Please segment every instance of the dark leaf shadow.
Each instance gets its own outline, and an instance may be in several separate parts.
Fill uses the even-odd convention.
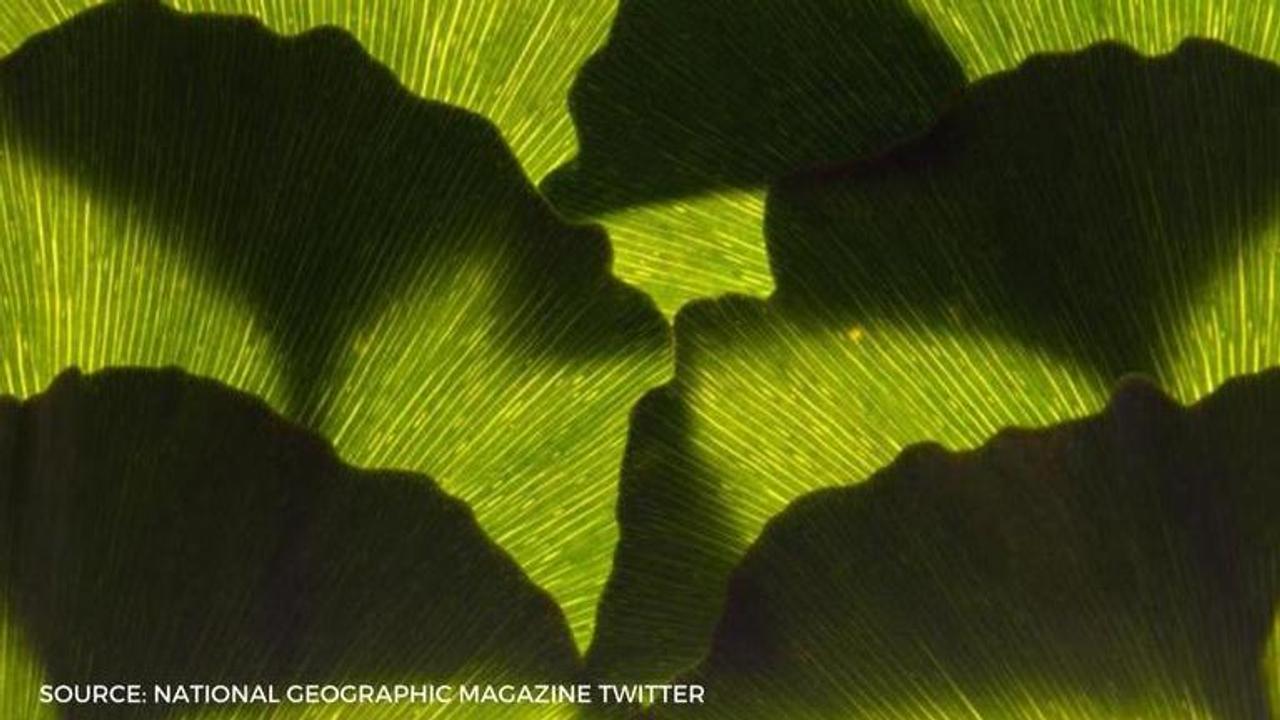
[[[137,215],[163,224],[162,236],[187,261],[216,276],[229,291],[249,301],[285,359],[291,417],[312,418],[324,412],[324,386],[349,349],[352,335],[405,293],[428,293],[472,262],[485,262],[502,300],[492,320],[496,342],[508,342],[513,352],[552,352],[570,357],[614,354],[634,347],[661,348],[666,342],[665,323],[649,299],[609,275],[610,249],[601,229],[565,225],[530,185],[495,128],[477,115],[410,95],[346,33],[329,27],[287,39],[269,32],[255,20],[180,14],[148,0],[123,0],[85,12],[51,31],[33,38],[0,64],[3,122],[20,147]]]
[[[579,155],[544,181],[543,190],[557,207],[572,216],[594,216],[615,209],[728,188],[762,187],[777,177],[803,167],[861,157],[921,131],[931,122],[944,98],[964,85],[964,74],[939,35],[900,0],[834,0],[734,2],[730,0],[622,0],[608,42],[582,69],[571,92],[570,106],[579,138]]]
[[[766,425],[769,409],[729,393],[692,402],[708,379],[748,378],[765,384],[777,372],[794,373],[787,385],[803,397],[847,397],[848,407],[827,419],[832,424],[884,421],[883,407],[863,414],[858,405],[901,396],[905,412],[965,406],[986,418],[992,406],[1021,407],[1034,399],[1001,400],[1001,389],[1037,385],[1035,377],[1003,377],[999,368],[952,362],[951,346],[930,338],[993,338],[990,352],[1027,349],[1105,388],[1129,370],[1159,376],[1206,282],[1247,258],[1274,219],[1280,164],[1280,75],[1274,66],[1213,43],[1189,42],[1167,57],[1146,59],[1110,44],[1072,55],[1038,57],[1014,72],[977,82],[931,132],[879,158],[795,175],[775,186],[769,201],[767,231],[779,291],[767,301],[735,297],[691,303],[675,317],[677,368],[663,422],[688,429],[740,412]],[[676,671],[701,659],[725,588],[725,553],[722,532],[659,532],[663,527],[734,527],[740,507],[721,498],[738,478],[724,475],[713,436],[703,443],[636,432],[630,437],[629,457],[665,453],[664,462],[626,468],[619,506],[650,508],[643,521],[620,514],[621,537],[637,539],[619,550],[601,617],[628,617],[627,643],[643,644],[651,616],[689,628],[681,643],[651,644],[646,652],[601,634],[587,656],[593,669],[656,679],[627,657],[649,657],[650,666]],[[813,365],[789,362],[792,355],[829,353],[837,341],[883,348],[883,354],[867,353],[858,377],[884,382],[864,391],[814,373]],[[965,389],[968,376],[952,386],[958,397],[928,398],[941,383],[912,383],[911,372],[966,372],[998,397]],[[798,445],[784,421],[777,436],[758,450],[761,455],[819,451]],[[919,333],[920,349],[898,339],[860,338],[865,328],[889,326]],[[923,436],[901,437],[869,427],[865,434],[893,451]],[[860,479],[834,475],[805,482],[833,485]],[[680,501],[667,500],[666,484],[679,485]],[[780,482],[759,488],[762,494],[796,485]],[[667,569],[688,557],[682,573]]]
[[[1280,371],[1235,380],[1193,407],[1181,408],[1141,380],[1123,384],[1102,415],[1046,429],[1005,431],[979,450],[952,454],[935,445],[915,446],[861,486],[814,492],[775,518],[735,572],[710,656],[691,678],[707,683],[708,709],[722,717],[818,717],[939,715],[1093,717],[1175,717],[1268,718],[1260,663],[1280,593],[1280,529],[1275,522],[1280,497]]]
[[[1243,255],[1276,215],[1280,173],[1280,73],[1275,66],[1211,41],[1187,41],[1169,55],[1147,59],[1122,46],[1103,44],[1075,54],[1037,56],[1014,71],[975,82],[931,132],[876,159],[799,174],[776,185],[767,203],[766,228],[777,306],[803,322],[844,329],[876,318],[921,317],[925,323],[1012,338],[1113,378],[1125,372],[1155,373],[1168,336],[1177,332],[1206,282]]]
[[[693,666],[704,656],[722,606],[727,577],[751,540],[737,509],[722,493],[722,484],[734,481],[720,472],[694,440],[698,409],[689,399],[697,394],[699,367],[719,349],[742,341],[735,329],[764,322],[765,303],[757,299],[731,296],[714,301],[698,301],[683,307],[674,320],[676,374],[671,382],[648,393],[634,409],[620,479],[617,517],[620,534],[611,572],[597,614],[598,630],[585,656],[589,677],[606,682],[664,682]]]
[[[592,679],[612,682],[661,681],[689,667],[706,647],[723,592],[723,583],[716,579],[726,577],[738,558],[741,542],[730,511],[706,482],[710,469],[686,464],[698,462],[688,443],[688,408],[675,389],[665,385],[644,396],[633,412],[619,491],[618,522],[622,533],[615,551],[614,570],[603,593],[597,616],[597,631],[586,657],[586,671]],[[685,612],[696,607],[702,614]]]
[[[43,393],[20,405],[0,401],[0,445],[5,501],[3,590],[31,638],[51,682],[205,683],[526,681],[570,682],[578,672],[577,654],[561,611],[481,532],[468,508],[420,476],[356,470],[339,462],[328,443],[286,422],[250,396],[173,371],[113,370],[85,377],[71,370]],[[158,706],[78,706],[65,709],[73,717],[159,717],[167,710]]]

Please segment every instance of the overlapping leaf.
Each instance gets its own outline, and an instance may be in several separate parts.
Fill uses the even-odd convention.
[[[182,11],[253,16],[277,32],[291,35],[329,25],[348,31],[378,61],[388,66],[409,90],[425,98],[446,102],[481,113],[498,127],[530,178],[538,179],[571,155],[576,144],[565,100],[575,74],[586,57],[605,39],[617,0],[364,0],[355,3],[344,0],[174,0],[170,5]],[[50,29],[102,0],[49,0],[7,3],[0,10],[0,54],[9,54],[35,33]]]
[[[466,113],[414,100],[343,34],[329,30],[283,41],[246,20],[184,19],[146,2],[100,9],[25,47],[0,68],[5,114],[1,137],[0,388],[28,397],[67,365],[176,364],[253,392],[333,440],[348,461],[428,472],[474,505],[481,525],[563,604],[579,641],[585,640],[615,534],[609,514],[626,407],[665,376],[664,327],[650,304],[608,276],[608,249],[598,232],[563,225],[533,193],[493,129]],[[784,184],[769,204],[769,253],[779,292],[768,302],[740,298],[692,306],[679,319],[678,379],[645,399],[635,414],[619,512],[625,531],[590,666],[598,676],[663,678],[700,658],[722,601],[725,578],[767,518],[804,491],[867,476],[906,444],[927,438],[969,447],[1007,424],[1040,425],[1096,411],[1118,374],[1140,369],[1190,401],[1226,378],[1276,361],[1275,285],[1276,70],[1218,46],[1194,45],[1153,64],[1117,47],[1042,61],[973,89],[929,134],[874,161],[803,175]],[[1156,3],[1136,14],[1126,4],[950,3],[675,4],[626,2],[608,48],[586,68],[575,94],[582,153],[544,186],[570,215],[605,219],[622,254],[620,273],[651,291],[664,309],[728,289],[763,295],[772,284],[759,239],[763,186],[793,169],[871,155],[926,130],[968,77],[1010,67],[1031,52],[1118,37],[1147,50],[1167,48],[1188,32],[1229,39],[1263,57],[1273,56],[1275,18],[1260,3]],[[604,28],[602,4],[416,3],[314,3],[256,7],[214,2],[216,11],[250,10],[290,33],[329,21],[349,29],[415,91],[491,114],[532,178],[565,159],[570,144],[556,93]],[[45,642],[3,625],[4,676],[25,688],[40,672],[25,648]],[[0,10],[10,46],[74,8]]]
[[[609,42],[591,59],[573,87],[574,113],[581,146],[577,158],[547,181],[549,196],[565,211],[605,222],[617,249],[619,274],[649,291],[668,314],[689,300],[732,292],[763,296],[772,289],[764,246],[764,192],[770,180],[807,166],[843,162],[878,153],[932,124],[964,82],[1013,68],[1035,52],[1077,50],[1099,41],[1118,40],[1147,53],[1163,53],[1192,35],[1219,40],[1262,58],[1280,59],[1280,17],[1262,0],[1171,0],[1064,2],[1056,0],[881,0],[737,3],[724,1],[632,0],[621,5]]]
[[[562,612],[481,531],[469,510],[425,478],[390,472],[360,472],[340,463],[327,443],[285,422],[259,402],[216,384],[174,372],[133,370],[83,377],[73,372],[60,377],[47,392],[3,411],[5,520],[2,592],[52,683],[139,683],[150,693],[152,683],[275,684],[283,700],[286,683],[566,682],[574,677],[578,658]],[[87,704],[65,710],[75,717],[173,717],[173,707]],[[485,709],[477,705],[454,712],[481,716],[546,714],[549,709],[513,706]],[[405,705],[359,705],[360,717],[402,717]]]
[[[916,446],[861,486],[821,491],[796,503],[771,523],[734,576],[710,655],[695,676],[708,684],[706,706],[660,713],[662,717],[811,718],[1053,717],[1058,718],[1263,718],[1268,714],[1260,664],[1280,599],[1280,532],[1274,518],[1280,507],[1280,374],[1272,373],[1233,381],[1194,407],[1180,408],[1144,382],[1122,386],[1101,416],[1044,430],[1004,432],[975,452],[949,453],[934,445]]]
[[[927,128],[938,106],[963,83],[963,74],[938,37],[897,0],[736,3],[722,0],[692,3],[675,0],[639,0],[622,4],[608,43],[583,69],[574,86],[572,104],[581,149],[574,161],[549,177],[543,187],[557,207],[575,217],[604,218],[619,254],[619,273],[645,287],[668,313],[690,298],[735,291],[761,294],[770,288],[759,224],[762,189],[769,181],[795,168],[868,154]]]
[[[326,30],[284,40],[252,21],[181,15],[149,3],[127,3],[96,9],[24,46],[0,66],[0,89],[5,105],[0,157],[0,372],[6,391],[28,397],[68,366],[176,365],[254,393],[330,438],[348,462],[427,473],[474,506],[481,525],[563,604],[578,638],[586,640],[616,534],[611,514],[628,410],[639,395],[668,375],[667,330],[649,300],[610,277],[608,243],[598,230],[564,225],[533,191],[492,126],[467,112],[413,98],[340,31]]]
[[[1200,41],[1150,61],[1115,45],[1040,59],[974,86],[932,133],[879,159],[800,175],[779,186],[769,201],[769,243],[780,290],[769,302],[738,298],[692,305],[677,318],[678,376],[633,428],[621,499],[622,540],[599,623],[605,628],[588,661],[600,675],[653,677],[677,671],[699,659],[717,615],[726,574],[766,521],[797,496],[813,489],[866,478],[906,445],[930,439],[952,447],[972,447],[1007,425],[1038,426],[1096,411],[1118,375],[1135,370],[1153,376],[1181,400],[1195,400],[1231,376],[1274,364],[1280,355],[1280,330],[1275,305],[1280,241],[1275,215],[1280,179],[1280,69],[1220,45]]]

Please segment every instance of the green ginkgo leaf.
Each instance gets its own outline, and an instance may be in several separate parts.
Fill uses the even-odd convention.
[[[285,712],[303,712],[288,689],[295,685],[413,686],[451,684],[454,701],[461,683],[568,683],[578,670],[577,653],[562,612],[484,534],[465,505],[441,492],[429,479],[402,473],[359,471],[340,463],[328,443],[284,421],[256,399],[175,371],[115,370],[84,378],[72,371],[26,403],[0,403],[0,478],[3,484],[5,531],[0,549],[0,589],[50,684],[130,683],[142,686],[146,707],[104,703],[61,703],[68,718],[185,717],[207,705],[193,689],[181,704],[164,703],[153,686],[226,685],[269,686]],[[549,707],[474,705],[454,711],[457,716],[551,717]],[[357,717],[400,717],[414,702],[352,702]],[[12,717],[32,717],[39,694],[31,690],[26,708],[11,706]],[[277,709],[263,703],[257,710],[273,718]]]
[[[925,129],[946,97],[963,85],[963,75],[939,37],[896,0],[813,0],[801,4],[772,0],[744,4],[730,1],[638,0],[622,4],[607,45],[586,64],[574,85],[571,101],[581,149],[573,161],[546,179],[544,190],[555,205],[572,217],[603,219],[618,250],[620,274],[646,289],[668,313],[688,299],[731,291],[762,294],[770,288],[759,221],[762,191],[769,181],[794,169],[832,160],[863,156]]]
[[[1280,373],[1233,380],[1193,407],[1182,409],[1145,382],[1123,385],[1100,416],[1039,431],[1005,431],[973,452],[950,453],[934,445],[914,446],[861,486],[817,492],[798,501],[774,520],[734,574],[710,655],[694,676],[706,684],[707,704],[660,717],[789,718],[1263,718],[1269,715],[1260,664],[1280,600],[1280,388]]]
[[[149,2],[128,2],[95,9],[29,42],[0,65],[0,389],[23,398],[39,391],[67,366],[175,365],[258,395],[292,419],[327,436],[349,463],[427,473],[474,508],[481,526],[562,604],[577,638],[585,643],[616,535],[612,510],[628,411],[640,394],[670,375],[666,323],[648,299],[610,276],[608,241],[598,229],[565,225],[537,195],[493,127],[476,115],[410,95],[345,33],[330,29],[282,39],[252,20],[183,15]]]
[[[330,25],[350,32],[375,59],[388,66],[406,88],[423,97],[453,104],[479,113],[496,124],[530,178],[538,179],[572,155],[576,144],[566,102],[571,83],[581,64],[605,39],[617,0],[299,0],[173,0],[169,5],[183,11],[253,16],[277,32],[290,35]],[[51,28],[103,0],[21,0],[0,6],[0,54],[10,53],[33,34]]]
[[[764,297],[772,288],[762,226],[768,182],[792,171],[875,155],[927,128],[965,83],[1016,66],[1033,53],[1075,50],[1105,40],[1123,41],[1145,53],[1166,53],[1188,36],[1216,39],[1263,58],[1280,59],[1280,16],[1266,0],[990,0],[824,0],[736,3],[728,1],[634,0],[621,5],[609,42],[590,59],[573,87],[573,110],[580,140],[579,156],[548,178],[545,189],[563,212],[604,222],[617,249],[619,276],[646,289],[669,315],[689,300],[732,292]]]
[[[1148,374],[1182,401],[1194,401],[1232,376],[1280,361],[1280,320],[1276,303],[1280,264],[1280,69],[1221,45],[1196,41],[1154,60],[1114,45],[1032,60],[1018,70],[976,83],[930,134],[874,160],[797,175],[776,186],[768,207],[770,253],[780,289],[769,301],[734,299],[692,304],[676,318],[677,376],[634,426],[619,504],[623,538],[599,619],[603,632],[588,656],[592,670],[607,677],[676,672],[700,658],[717,615],[727,573],[767,520],[805,491],[864,479],[910,443],[932,440],[954,448],[972,447],[1006,426],[1039,426],[1097,411],[1117,377],[1133,371]],[[712,527],[705,534],[672,527]]]

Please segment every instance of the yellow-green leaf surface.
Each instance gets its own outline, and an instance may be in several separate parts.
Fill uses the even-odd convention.
[[[68,366],[175,365],[258,395],[291,418],[331,439],[343,459],[362,466],[405,469],[429,475],[474,508],[481,526],[561,603],[579,642],[587,640],[616,535],[613,511],[628,412],[638,396],[670,375],[665,322],[649,300],[610,276],[608,242],[599,229],[565,225],[537,195],[493,126],[469,112],[414,97],[342,31],[328,29],[282,39],[252,20],[181,14],[151,3],[131,2],[91,10],[48,34],[34,38],[0,64],[0,374],[5,392],[26,398]]]
[[[575,141],[566,101],[571,83],[583,61],[605,40],[617,0],[315,0],[173,0],[171,6],[184,11],[253,16],[277,32],[292,35],[323,26],[334,26],[349,31],[376,60],[388,66],[406,88],[420,96],[464,107],[487,117],[497,126],[530,177],[537,180],[574,153]],[[16,0],[0,6],[0,54],[11,52],[31,35],[50,28],[102,0]]]
[[[1270,637],[1263,660],[1264,682],[1268,683],[1270,708],[1280,708],[1280,613],[1277,613],[1273,625]]]
[[[616,247],[620,275],[644,287],[668,314],[690,299],[729,291],[764,295],[771,288],[760,225],[764,186],[789,170],[827,161],[865,155],[927,128],[937,106],[963,83],[963,74],[937,35],[897,2],[832,0],[740,2],[731,1],[639,0],[622,4],[607,45],[584,66],[570,97],[581,149],[573,161],[548,177],[542,188],[555,205],[572,217],[603,220]]]
[[[466,505],[444,493],[428,478],[398,472],[357,470],[338,461],[329,443],[281,419],[258,399],[177,371],[116,369],[86,377],[68,371],[45,392],[0,411],[0,434],[9,438],[2,474],[6,504],[0,592],[53,685],[140,684],[148,705],[58,702],[66,718],[189,717],[208,704],[192,692],[190,703],[167,703],[151,692],[154,685],[272,685],[280,706],[237,707],[235,716],[298,717],[319,711],[291,697],[291,686],[408,686],[501,683],[567,683],[576,676],[579,659],[563,613],[481,530]],[[563,708],[374,702],[327,705],[329,717],[389,718],[451,710],[451,717],[555,717]]]
[[[1280,453],[1280,372],[1233,380],[1193,407],[1179,407],[1147,383],[1126,383],[1099,416],[1036,431],[1004,431],[973,452],[952,453],[930,444],[912,447],[861,486],[814,492],[777,516],[734,574],[711,653],[696,674],[711,701],[702,706],[672,707],[660,717],[753,718],[1061,718],[1071,720],[1162,718],[1269,718],[1261,661],[1280,598]]]
[[[1189,36],[1216,39],[1263,58],[1280,59],[1280,12],[1267,0],[820,0],[738,3],[729,1],[637,0],[622,4],[609,41],[588,63],[573,89],[572,101],[581,149],[575,160],[550,177],[545,190],[564,212],[604,222],[616,247],[618,274],[648,291],[669,315],[690,299],[734,292],[764,297],[772,290],[762,226],[765,191],[770,181],[790,171],[874,155],[928,126],[963,83],[1012,68],[1034,53],[1073,50],[1104,40],[1124,41],[1145,53],[1164,53]]]
[[[699,659],[716,619],[727,573],[769,518],[806,491],[865,478],[910,444],[930,440],[955,448],[973,447],[1006,426],[1039,426],[1099,410],[1116,378],[1133,371],[1151,376],[1180,400],[1193,401],[1232,376],[1280,361],[1280,224],[1280,68],[1217,44],[1201,41],[1154,60],[1114,44],[1033,61],[972,86],[932,132],[877,159],[795,175],[775,187],[768,204],[769,247],[779,289],[769,301],[739,298],[691,304],[676,319],[677,374],[673,383],[642,403],[630,440],[620,503],[622,539],[588,664],[603,676],[629,676],[676,672]]]
[[[9,717],[21,717],[36,720],[56,720],[58,716],[57,709],[51,705],[42,705],[39,701],[39,689],[47,680],[41,663],[20,622],[14,615],[6,602],[4,607],[0,607],[0,677],[4,678],[5,687],[0,694],[0,709]]]

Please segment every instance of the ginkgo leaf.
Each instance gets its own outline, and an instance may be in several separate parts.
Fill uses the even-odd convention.
[[[780,185],[770,208],[770,257],[778,288],[771,302],[790,316],[827,328],[893,317],[903,308],[929,327],[956,326],[1037,349],[1068,364],[1112,377],[1127,371],[1167,372],[1180,350],[1175,344],[1207,286],[1269,239],[1280,203],[1280,70],[1221,45],[1189,41],[1167,57],[1147,62],[1123,46],[1103,44],[1078,55],[1040,56],[1029,61],[1014,75],[973,86],[956,112],[948,114],[928,135],[878,160],[798,176]],[[1269,313],[1268,281],[1246,311]],[[1263,356],[1277,358],[1271,346],[1263,345]],[[1267,343],[1264,335],[1244,339]]]
[[[0,64],[0,188],[0,376],[5,392],[28,397],[69,366],[176,365],[258,395],[293,419],[331,439],[347,462],[427,473],[474,508],[481,526],[562,604],[578,639],[586,641],[616,535],[612,513],[628,410],[643,391],[669,376],[668,331],[650,300],[610,276],[608,241],[597,228],[564,225],[536,193],[491,125],[471,113],[413,97],[342,32],[330,29],[282,39],[252,20],[183,15],[151,3],[130,2],[97,8],[32,41]]]
[[[765,191],[770,181],[792,171],[875,155],[927,128],[965,82],[1013,68],[1034,53],[1080,49],[1097,41],[1119,40],[1146,53],[1164,53],[1189,36],[1216,39],[1263,58],[1280,59],[1280,17],[1270,3],[1253,0],[1103,0],[1082,3],[1053,0],[824,0],[735,3],[727,1],[633,0],[621,5],[609,41],[587,63],[571,95],[580,148],[577,158],[549,177],[544,188],[565,213],[604,222],[616,247],[618,274],[649,292],[669,315],[689,300],[732,292],[764,297],[772,290],[762,228]]]
[[[938,36],[896,0],[732,3],[728,1],[639,0],[621,4],[608,44],[587,62],[575,83],[571,100],[581,150],[572,162],[549,177],[542,186],[554,204],[572,217],[603,218],[619,253],[619,274],[641,284],[670,313],[689,298],[731,291],[763,293],[769,288],[759,225],[760,190],[773,179],[793,169],[835,159],[859,157],[923,130],[934,117],[933,109],[963,84],[963,75]]]
[[[253,16],[277,32],[291,35],[330,25],[350,32],[373,57],[390,68],[407,89],[423,97],[453,104],[484,115],[498,127],[530,178],[538,179],[572,155],[576,142],[565,99],[575,75],[588,55],[603,42],[614,14],[615,0],[363,0],[173,0],[170,4],[181,11]],[[26,0],[0,6],[0,54],[8,54],[35,33],[49,29],[103,0]]]
[[[271,685],[277,701],[290,706],[289,685],[404,685],[570,681],[577,671],[577,654],[562,612],[483,533],[464,504],[440,491],[429,479],[392,472],[358,471],[339,462],[328,443],[283,420],[254,398],[175,371],[115,370],[84,377],[73,371],[59,377],[47,391],[0,413],[0,437],[6,438],[1,475],[6,499],[0,587],[51,684],[123,683],[143,686],[147,707],[99,703],[63,703],[69,717],[181,717],[206,704],[192,691],[190,705],[157,702],[154,685]],[[464,708],[461,716],[549,716],[549,707],[483,707]],[[410,702],[352,703],[356,717],[400,717]]]
[[[1269,716],[1260,664],[1280,599],[1280,452],[1280,373],[1235,379],[1193,407],[1181,408],[1144,381],[1124,384],[1101,415],[1039,431],[1004,431],[977,450],[955,454],[929,444],[912,447],[860,486],[819,491],[796,502],[772,522],[735,572],[710,655],[694,675],[707,685],[708,702],[693,712],[663,712],[659,716],[831,718],[1038,717],[1073,718],[1261,718]]]
[[[1098,410],[1116,378],[1133,370],[1149,374],[1182,401],[1194,401],[1231,376],[1273,365],[1280,357],[1280,324],[1275,301],[1280,262],[1276,199],[1280,198],[1280,69],[1220,45],[1198,41],[1155,60],[1109,44],[1076,54],[1043,57],[974,85],[931,133],[875,160],[801,174],[778,185],[769,202],[769,244],[780,290],[769,301],[734,299],[692,304],[676,318],[677,376],[632,432],[620,503],[623,536],[601,613],[602,634],[588,656],[589,667],[605,677],[677,672],[700,658],[717,614],[726,573],[767,520],[805,491],[865,478],[910,444],[931,439],[950,447],[972,447],[1005,426],[1041,426]],[[671,531],[675,517],[684,526],[712,528],[706,533]]]

